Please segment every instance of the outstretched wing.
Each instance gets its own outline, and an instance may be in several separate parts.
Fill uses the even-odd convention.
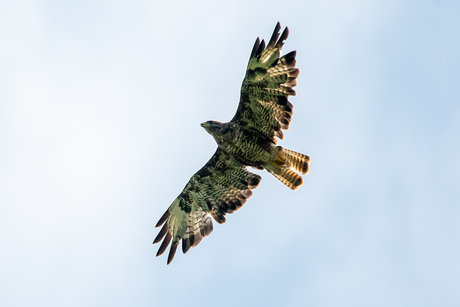
[[[173,259],[180,240],[182,240],[182,247],[184,255],[192,247],[198,245],[202,238],[207,236],[213,231],[211,216],[219,223],[224,223],[226,213],[232,213],[241,208],[252,194],[251,190],[257,187],[261,179],[259,175],[249,172],[244,165],[218,148],[211,159],[196,174],[192,176],[182,192],[176,199],[157,223],[156,227],[163,226],[153,243],[158,243],[164,238],[156,256],[163,254],[170,242],[172,242],[167,262],[169,264]]]
[[[288,95],[295,95],[295,91],[291,88],[297,85],[296,79],[299,74],[299,69],[295,68],[296,60],[295,61],[296,52],[293,51],[280,58],[281,50],[285,40],[288,36],[289,32],[287,26],[280,37],[279,33],[281,26],[278,22],[266,49],[264,39],[260,43],[258,38],[255,42],[248,65],[245,77],[242,84],[240,102],[236,113],[234,117],[231,121],[251,127],[271,139],[276,144],[275,136],[283,140],[283,133],[281,129],[287,130],[291,121],[293,110],[293,106],[288,100]]]

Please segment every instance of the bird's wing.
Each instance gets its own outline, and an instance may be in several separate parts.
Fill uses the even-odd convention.
[[[271,38],[266,47],[264,40],[260,42],[258,37],[255,43],[251,54],[246,73],[242,86],[239,105],[236,113],[231,121],[242,124],[257,130],[264,135],[272,139],[276,145],[276,137],[283,139],[283,133],[281,129],[288,129],[290,124],[293,112],[293,106],[288,100],[288,95],[295,95],[295,91],[291,88],[297,85],[296,79],[299,74],[299,69],[295,68],[296,60],[295,61],[296,52],[293,51],[280,58],[281,51],[284,41],[288,36],[289,32],[287,26],[280,37],[279,32],[281,27],[278,22]]]
[[[172,261],[180,240],[182,240],[183,253],[187,252],[189,248],[198,245],[202,238],[208,236],[213,230],[211,216],[219,223],[224,223],[226,213],[232,213],[241,208],[252,194],[251,190],[257,187],[261,179],[259,175],[249,172],[244,165],[218,148],[212,158],[195,174],[191,178],[184,189],[157,223],[156,227],[163,226],[153,243],[158,243],[164,238],[156,256],[163,254],[168,245],[172,241],[167,263]]]

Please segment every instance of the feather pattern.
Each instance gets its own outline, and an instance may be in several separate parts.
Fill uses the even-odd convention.
[[[293,51],[280,58],[281,51],[284,41],[288,37],[289,31],[287,26],[281,35],[279,33],[281,27],[278,22],[266,48],[263,40],[259,45],[259,39],[256,40],[248,65],[245,78],[242,85],[240,101],[236,114],[231,121],[257,130],[265,136],[271,138],[276,145],[276,137],[283,139],[283,134],[282,129],[287,130],[291,121],[293,110],[293,105],[288,101],[287,96],[296,94],[292,88],[297,85],[296,79],[300,73],[299,69],[295,68],[296,62],[295,57],[297,52]]]
[[[216,139],[218,148],[209,161],[191,177],[183,190],[162,216],[155,226],[162,228],[152,243],[161,243],[156,256],[162,255],[170,245],[167,263],[171,262],[181,241],[184,254],[197,245],[213,231],[212,219],[221,224],[226,223],[226,216],[240,209],[253,194],[252,190],[259,185],[261,177],[247,170],[247,165],[261,170],[265,169],[294,191],[303,183],[303,179],[297,172],[304,174],[308,173],[310,160],[308,156],[276,146],[276,137],[283,139],[283,130],[289,129],[293,113],[293,106],[288,100],[288,96],[297,94],[293,89],[296,85],[299,71],[296,67],[295,50],[280,57],[282,47],[289,34],[288,27],[280,34],[281,27],[278,22],[268,43],[257,38],[252,49],[245,77],[242,84],[240,101],[235,115],[231,121],[227,123],[212,121],[205,122],[201,126]]]
[[[226,214],[239,210],[252,194],[251,190],[257,187],[261,179],[259,175],[249,172],[244,165],[220,149],[218,149],[213,156],[190,180],[182,192],[167,210],[156,227],[164,226],[153,242],[157,243],[164,239],[156,256],[163,254],[168,245],[172,241],[171,249],[168,258],[168,265],[173,259],[178,243],[182,239],[182,249],[185,254],[190,248],[198,245],[202,239],[210,234],[213,229],[211,215],[219,223],[224,223]]]

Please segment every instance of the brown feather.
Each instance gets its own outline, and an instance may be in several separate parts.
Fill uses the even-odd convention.
[[[190,237],[186,237],[188,238],[183,238],[182,241],[182,248],[184,255],[189,250],[191,246],[190,241]]]
[[[210,211],[211,215],[217,223],[222,224],[224,224],[226,221],[226,219],[224,215],[219,211]]]
[[[253,48],[251,52],[250,59],[254,58],[255,57],[260,43],[259,38],[258,36],[254,44]]]
[[[262,39],[256,53],[256,56],[259,56],[265,48],[265,41]]]
[[[166,224],[164,224],[162,228],[158,234],[153,242],[153,244],[160,242],[163,238],[167,232],[169,228],[170,227]]]
[[[171,232],[168,232],[158,251],[156,255],[157,257],[163,254],[170,242],[172,238],[172,236]]]
[[[204,237],[208,236],[213,230],[213,226],[212,221],[209,215],[206,216],[206,217],[204,229]]]
[[[267,46],[267,48],[272,48],[275,44],[278,39],[279,35],[279,31],[281,28],[281,26],[279,22],[276,25],[272,35],[269,42]]]
[[[180,242],[176,242],[172,244],[170,250],[167,261],[168,266],[169,265],[173,259],[175,255],[176,250],[179,243]]]
[[[281,36],[278,41],[276,45],[276,47],[281,49],[282,45],[283,47],[284,41],[285,40],[286,40],[289,34],[289,30],[287,26],[282,33]]]
[[[159,227],[160,226],[166,221],[170,214],[169,207],[168,209],[163,215],[158,222],[155,227]]]

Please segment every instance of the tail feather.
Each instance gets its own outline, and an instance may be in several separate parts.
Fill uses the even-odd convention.
[[[303,180],[301,176],[287,167],[281,167],[277,173],[273,171],[268,171],[271,173],[279,180],[288,187],[292,189],[292,190],[296,190],[303,184]]]
[[[283,159],[290,167],[304,175],[308,173],[310,160],[309,156],[293,151],[283,148],[280,150]]]
[[[275,159],[269,163],[266,167],[266,169],[285,185],[294,190],[298,189],[303,183],[303,178],[296,172],[300,172],[302,174],[308,174],[309,168],[310,158],[306,155],[279,147],[278,153]]]

